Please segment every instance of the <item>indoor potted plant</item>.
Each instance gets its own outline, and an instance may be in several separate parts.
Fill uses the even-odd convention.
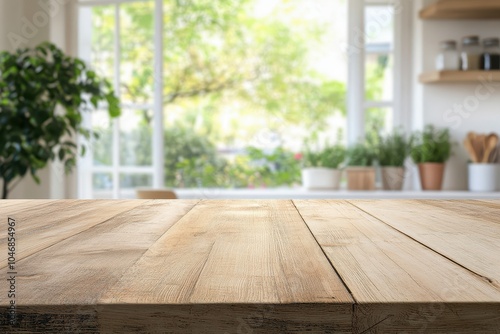
[[[415,143],[412,148],[411,152],[411,156],[414,162],[418,167],[421,185],[423,190],[441,190],[444,176],[445,163],[449,158],[451,154],[452,142],[451,144],[449,129],[436,129],[433,125],[428,125],[423,131],[414,135],[414,139]]]
[[[405,169],[404,164],[411,151],[411,144],[412,140],[403,134],[401,131],[396,130],[392,133],[385,136],[379,136],[377,151],[377,159],[381,168],[382,181],[384,190],[402,190],[404,181]]]
[[[340,144],[334,145],[326,145],[323,149],[315,151],[307,149],[302,156],[304,168],[302,170],[302,183],[305,189],[339,189],[342,171],[339,167],[344,162],[346,154],[346,150],[344,146]]]
[[[33,49],[20,49],[13,53],[5,52],[0,53],[0,176],[2,182],[1,198],[7,198],[9,193],[21,179],[29,173],[37,183],[40,182],[36,172],[46,167],[49,162],[57,159],[63,162],[67,173],[76,165],[78,141],[79,134],[89,140],[95,136],[92,131],[83,127],[83,112],[90,111],[104,102],[111,118],[120,115],[119,102],[110,84],[88,68],[82,60],[67,56],[53,44],[45,43]],[[80,145],[83,155],[85,147]]]
[[[374,150],[368,142],[359,143],[349,148],[347,152],[347,166],[346,170],[348,186],[348,190],[360,191],[365,190],[375,190],[375,185],[376,171],[373,165],[375,158]]]

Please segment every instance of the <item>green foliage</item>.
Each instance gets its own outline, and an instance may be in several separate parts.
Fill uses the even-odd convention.
[[[92,110],[101,102],[107,102],[110,116],[115,117],[120,114],[119,104],[109,83],[99,78],[96,73],[88,69],[83,61],[65,55],[53,44],[45,43],[33,49],[21,49],[13,53],[4,52],[0,53],[0,143],[0,177],[3,181],[3,198],[7,197],[11,189],[10,184],[17,178],[22,178],[29,173],[38,183],[37,171],[44,168],[48,162],[58,159],[63,161],[67,173],[75,166],[77,154],[75,136],[79,134],[88,139],[94,134],[82,126],[82,112]]]
[[[172,187],[185,187],[189,188],[206,187],[218,187],[222,181],[223,172],[227,164],[225,160],[219,158],[215,145],[209,141],[206,137],[197,135],[193,131],[180,127],[166,128],[164,138],[166,144],[165,153],[165,185]]]
[[[345,161],[346,157],[346,150],[344,146],[340,144],[334,145],[327,145],[321,150],[317,151],[313,151],[308,148],[304,153],[303,157],[304,167],[322,167],[329,168],[338,169],[341,164]]]
[[[372,146],[367,142],[361,142],[351,147],[347,151],[347,165],[350,166],[365,167],[369,167],[373,165],[376,155],[374,150]]]
[[[253,176],[252,183],[245,186],[265,187],[290,186],[296,183],[300,182],[300,163],[296,158],[295,154],[282,148],[276,148],[270,152],[266,152],[260,149],[249,147],[247,149],[249,161],[247,165],[247,175]]]
[[[166,131],[165,146],[165,178],[167,186],[186,187],[221,187],[280,186],[299,182],[300,173],[294,170],[300,167],[292,153],[282,149],[259,152],[266,157],[257,158],[258,154],[244,154],[228,158],[219,156],[215,147],[235,147],[234,142],[251,142],[264,127],[279,134],[290,134],[290,128],[298,126],[313,131],[327,130],[328,118],[335,114],[346,115],[346,84],[317,69],[315,61],[319,52],[336,40],[337,31],[332,32],[332,24],[324,26],[300,12],[293,13],[310,0],[282,1],[264,6],[268,8],[277,5],[268,15],[257,16],[255,7],[258,2],[253,0],[164,0],[164,94]],[[121,4],[121,79],[120,96],[126,102],[151,103],[153,87],[153,41],[154,5],[152,1]],[[114,6],[97,6],[92,9],[94,26],[92,38],[93,62],[109,79],[113,76],[114,58],[108,56],[114,52]],[[367,100],[379,100],[383,94],[383,79],[387,72],[387,57],[381,55],[376,66],[368,70]],[[141,141],[133,149],[135,155],[150,151],[150,143],[140,134],[128,135]],[[107,163],[111,156],[100,140],[94,160]],[[385,110],[379,110],[376,124],[383,124]],[[109,136],[111,148],[111,133],[104,131],[102,137]],[[338,156],[329,160],[339,161],[341,153],[337,150]]]
[[[326,129],[327,118],[336,113],[346,114],[345,83],[332,79],[311,66],[311,53],[332,40],[326,34],[327,29],[313,20],[305,18],[294,10],[308,1],[302,0],[297,3],[280,1],[269,15],[262,17],[256,14],[257,1],[251,0],[164,0],[164,7],[164,101],[167,113],[176,119],[184,116],[186,110],[206,108],[212,111],[201,116],[200,126],[219,125],[224,113],[224,106],[237,105],[232,112],[240,120],[250,115],[268,119],[272,117],[279,119],[280,125],[302,125],[309,128]],[[121,96],[124,100],[139,104],[151,102],[153,87],[153,42],[154,4],[150,1],[124,4],[120,5],[124,32],[121,36],[122,67],[129,69],[121,74]],[[114,49],[114,19],[112,6],[95,6],[93,10],[93,35],[92,42],[94,61],[100,70],[111,76],[115,59],[106,55],[112,54]],[[219,126],[207,134],[211,141],[218,142],[221,138],[227,145],[238,134],[236,125],[224,130]],[[248,137],[253,136],[257,130],[247,123]],[[170,127],[175,122],[165,117]]]
[[[411,151],[412,147],[412,140],[408,138],[405,134],[398,130],[394,130],[391,134],[384,136],[379,136],[377,151],[377,159],[380,165],[384,167],[403,167],[406,159],[409,155]]]
[[[281,148],[269,152],[256,148],[250,147],[246,149],[246,154],[238,155],[232,159],[227,159],[220,157],[214,144],[204,136],[197,135],[193,131],[180,127],[166,129],[164,142],[168,143],[165,154],[166,185],[172,187],[202,188],[221,187],[226,188],[230,185],[237,188],[258,187],[273,187],[285,185],[292,185],[300,181],[300,165],[294,154]]]
[[[411,154],[412,159],[416,164],[425,163],[443,163],[447,161],[451,155],[452,145],[449,129],[436,129],[433,125],[428,125],[422,133],[417,133],[414,137],[415,144],[412,149]]]

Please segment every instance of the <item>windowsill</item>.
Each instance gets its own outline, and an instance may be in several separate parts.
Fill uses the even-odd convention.
[[[500,192],[488,193],[477,193],[466,191],[365,191],[349,191],[345,190],[333,191],[321,191],[307,190],[299,188],[293,189],[285,189],[176,189],[174,190],[180,199],[500,199]]]
[[[179,199],[218,199],[222,200],[245,199],[457,199],[500,199],[500,192],[482,193],[478,193],[466,191],[385,191],[381,190],[373,191],[349,191],[344,189],[336,191],[308,190],[300,188],[254,189],[228,189],[193,188],[189,189],[173,189]],[[136,199],[136,192],[132,189],[121,190],[121,199]],[[112,191],[99,191],[94,193],[96,198],[107,199],[113,199]]]

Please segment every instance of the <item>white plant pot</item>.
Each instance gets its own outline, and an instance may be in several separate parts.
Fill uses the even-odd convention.
[[[340,188],[340,183],[342,171],[337,169],[323,168],[307,168],[302,170],[302,183],[304,188],[309,189],[332,189],[336,190]]]
[[[472,163],[468,165],[469,183],[469,190],[473,192],[493,192],[498,190],[499,178],[500,169],[498,164],[478,164]]]

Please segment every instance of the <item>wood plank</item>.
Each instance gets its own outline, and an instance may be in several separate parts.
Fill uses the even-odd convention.
[[[488,218],[475,217],[464,215],[456,211],[455,207],[461,205],[457,203],[445,204],[445,208],[440,208],[435,205],[430,205],[423,201],[415,200],[386,201],[352,200],[351,203],[423,244],[482,277],[500,290],[500,244],[498,240],[500,233],[500,225],[498,219],[493,216]]]
[[[134,203],[132,209],[108,219],[103,218],[102,223],[64,240],[51,247],[17,263],[18,270],[17,283],[20,291],[16,299],[19,306],[17,311],[23,327],[33,329],[54,331],[59,328],[72,328],[71,332],[77,329],[86,333],[85,329],[95,333],[100,309],[97,303],[102,293],[118,281],[121,277],[149,248],[162,235],[195,205],[198,201],[127,201]],[[8,290],[4,279],[0,285],[1,292]],[[4,307],[9,302],[2,298],[0,305]],[[100,210],[103,214],[107,207],[101,207]],[[82,327],[75,327],[79,322],[83,322]],[[8,328],[0,326],[0,332]],[[69,307],[66,309],[62,308],[63,304]]]
[[[432,206],[440,208],[447,210],[452,208],[453,212],[465,217],[479,218],[492,223],[496,223],[500,224],[500,201],[495,201],[487,202],[489,201],[471,200],[442,200],[438,201],[430,200],[422,200],[421,203]]]
[[[425,19],[467,19],[471,20],[474,19],[478,20],[483,19],[500,19],[500,2],[497,0],[440,0],[422,9],[420,13],[420,18]]]
[[[57,305],[70,303],[76,305],[95,304],[103,290],[112,283],[116,283],[123,273],[139,259],[151,245],[196,204],[195,201],[126,201],[132,209],[123,212],[109,219],[105,212],[110,209],[106,207],[101,207],[91,213],[98,215],[102,213],[101,223],[65,239],[45,250],[37,253],[28,258],[18,260],[17,265],[19,273],[18,279],[19,285],[23,287],[23,292],[17,300],[22,305]],[[79,221],[75,219],[72,224],[77,225],[86,219],[84,215]],[[57,234],[62,227],[56,227],[51,232]]]
[[[106,320],[101,322],[103,331],[127,331],[145,326],[152,332],[174,330],[167,320],[179,309],[185,327],[181,332],[196,331],[198,315],[207,305],[214,305],[214,311],[227,304],[238,304],[242,306],[241,310],[236,309],[230,321],[216,318],[209,322],[205,332],[216,333],[237,328],[238,314],[251,314],[254,308],[264,304],[276,306],[276,312],[262,318],[266,330],[294,332],[321,328],[341,332],[349,332],[351,324],[352,300],[348,292],[330,265],[293,205],[290,201],[203,201],[192,210],[158,240],[134,266],[126,272],[120,281],[101,298],[100,305],[105,307],[101,316]],[[141,312],[142,304],[148,304],[152,306],[165,305],[158,319],[152,319],[147,311],[143,317],[130,317],[129,312],[116,312],[113,308],[124,304],[129,306],[129,310],[135,310],[130,304],[138,304],[137,312]],[[172,308],[171,305],[194,305],[195,310]],[[317,324],[316,312],[331,315]],[[310,306],[281,308],[279,304],[306,304]],[[285,319],[296,318],[289,328]],[[125,328],[125,318],[128,324]]]
[[[0,211],[0,224],[0,249],[6,249],[7,235],[7,217],[12,217],[16,219],[17,255],[18,261],[76,234],[80,233],[121,213],[132,209],[140,205],[140,201],[115,201],[93,200],[86,201],[66,200],[59,201],[47,201],[35,206],[25,207],[16,206]],[[5,268],[7,264],[7,253],[3,251],[0,255],[0,268]]]
[[[484,331],[500,329],[500,291],[487,281],[465,269],[360,210],[346,201],[294,201],[306,223],[355,299],[354,332],[383,333],[405,331],[418,331],[422,329],[435,333],[466,332],[474,330]],[[376,205],[383,203],[395,201],[376,201]],[[400,211],[405,210],[405,206],[397,205]]]
[[[148,305],[102,305],[99,312],[100,333],[147,333],[156,334],[173,333],[180,334],[203,333],[247,333],[258,334],[281,333],[352,333],[352,306],[346,307],[336,307],[326,303],[312,304],[257,304],[240,303],[236,304],[226,304]]]
[[[419,78],[420,82],[425,84],[450,83],[481,83],[482,81],[487,82],[500,82],[500,71],[432,71],[430,72],[426,72],[421,74]]]

